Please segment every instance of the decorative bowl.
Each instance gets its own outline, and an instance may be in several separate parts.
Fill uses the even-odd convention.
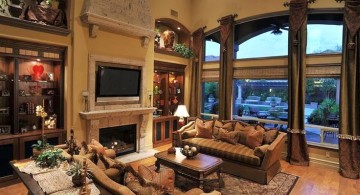
[[[197,147],[193,146],[191,147],[187,145],[184,146],[184,147],[180,149],[180,152],[189,159],[193,158],[194,157],[199,153],[199,149]]]

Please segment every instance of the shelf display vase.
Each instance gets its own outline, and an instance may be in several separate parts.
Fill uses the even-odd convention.
[[[172,103],[176,105],[178,102],[178,98],[177,100],[178,97],[176,95],[172,101]]]

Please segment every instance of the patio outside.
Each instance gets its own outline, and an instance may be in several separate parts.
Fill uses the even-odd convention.
[[[288,87],[287,80],[253,80],[248,79],[244,80],[234,80],[234,86],[233,119],[240,120],[250,123],[260,123],[269,128],[277,128],[282,131],[287,131],[288,109]],[[305,116],[306,136],[308,143],[327,145],[330,147],[337,147],[338,141],[337,137],[339,122],[339,80],[334,78],[308,78],[306,84],[306,100],[304,116]],[[216,117],[218,113],[218,82],[205,82],[203,88],[203,102],[202,114],[204,118]]]

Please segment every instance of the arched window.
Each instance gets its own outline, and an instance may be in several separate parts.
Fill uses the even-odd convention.
[[[288,54],[288,31],[284,30],[281,34],[275,35],[274,36],[273,31],[268,31],[251,38],[244,42],[238,46],[238,50],[236,53],[236,59],[252,58],[267,57],[280,56],[284,56]]]

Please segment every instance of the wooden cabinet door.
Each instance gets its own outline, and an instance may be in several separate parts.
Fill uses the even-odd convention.
[[[37,140],[41,139],[41,135],[33,135],[35,136],[22,137],[19,139],[20,155],[19,154],[20,159],[23,159],[28,158],[32,156],[32,145],[37,143]],[[57,145],[62,144],[64,139],[62,131],[58,133],[46,134],[47,142],[48,143],[51,145]]]
[[[163,116],[165,117],[160,117],[153,120],[153,146],[155,147],[160,146],[166,144],[172,143],[173,134],[174,128],[177,128],[177,117],[171,116]],[[176,125],[175,123],[176,120]]]
[[[10,165],[9,162],[13,160],[19,159],[18,154],[18,149],[19,151],[18,144],[18,139],[14,139],[0,140],[0,152],[1,156],[0,161],[0,182],[6,181],[15,178],[15,175],[13,174],[13,170]]]

